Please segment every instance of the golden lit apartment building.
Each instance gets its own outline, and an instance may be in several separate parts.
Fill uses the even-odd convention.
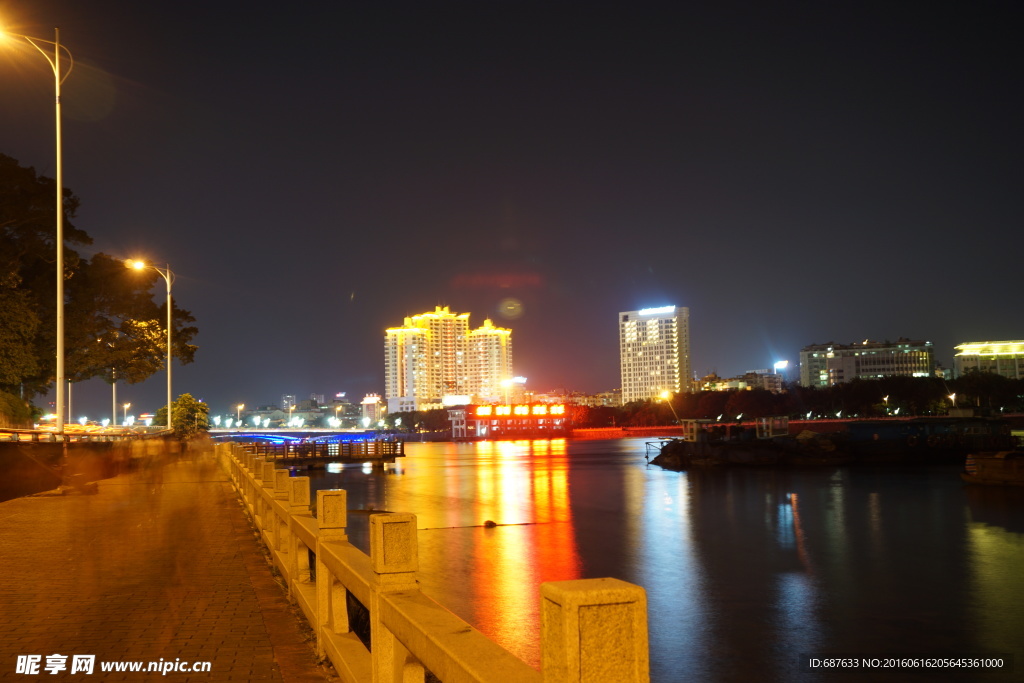
[[[690,391],[690,340],[688,307],[666,306],[619,313],[620,365],[622,388],[622,403],[658,398],[665,391],[677,393]]]
[[[972,371],[989,372],[1013,379],[1024,379],[1024,341],[988,341],[963,343],[955,347],[954,367],[958,377]]]
[[[435,311],[406,317],[403,326],[387,329],[385,333],[385,395],[390,413],[439,408],[452,403],[467,403],[480,397],[491,398],[502,381],[512,379],[511,330],[495,327],[488,319],[481,328],[470,331],[468,314],[452,313],[447,306],[437,306]]]

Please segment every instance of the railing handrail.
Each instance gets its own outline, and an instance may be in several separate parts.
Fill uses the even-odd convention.
[[[423,681],[427,668],[445,683],[603,681],[636,682],[649,680],[646,594],[642,588],[616,579],[589,579],[542,584],[542,672],[538,672],[419,590],[415,515],[404,513],[371,514],[369,555],[349,543],[347,536],[347,493],[342,490],[317,490],[317,517],[312,517],[309,477],[297,477],[235,444],[216,444],[215,449],[260,533],[293,598],[314,630],[319,655],[328,657],[343,680],[350,682]],[[347,608],[349,594],[365,607],[369,615],[371,647],[367,648],[352,631]],[[309,551],[315,555],[315,566],[310,565]]]

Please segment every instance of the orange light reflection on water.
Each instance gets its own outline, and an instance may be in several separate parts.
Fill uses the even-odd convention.
[[[476,446],[477,459],[476,476],[477,486],[476,515],[481,521],[490,520],[499,526],[478,530],[482,538],[472,559],[473,568],[469,573],[474,605],[489,605],[487,611],[479,610],[473,615],[480,630],[534,666],[539,665],[539,586],[542,582],[580,578],[580,564],[570,506],[565,440],[479,442]]]

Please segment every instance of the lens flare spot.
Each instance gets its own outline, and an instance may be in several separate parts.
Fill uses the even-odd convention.
[[[515,298],[510,297],[500,301],[497,308],[499,314],[503,319],[514,320],[520,318],[524,312],[524,308],[522,302]]]

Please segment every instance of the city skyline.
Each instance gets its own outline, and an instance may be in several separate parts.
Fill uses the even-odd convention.
[[[46,39],[57,25],[76,65],[63,87],[65,185],[82,200],[74,224],[94,237],[93,251],[169,265],[175,274],[175,301],[196,316],[196,363],[174,367],[174,394],[187,392],[224,412],[239,402],[273,402],[282,392],[362,395],[384,389],[379,333],[397,318],[444,304],[516,329],[517,368],[535,388],[597,393],[619,385],[616,332],[607,325],[611,313],[679,303],[691,310],[693,372],[728,377],[795,357],[807,344],[905,337],[931,341],[942,366],[951,368],[957,343],[1022,337],[1004,301],[1015,289],[1017,235],[1024,213],[1019,162],[1024,146],[1017,74],[1019,6],[999,3],[916,8],[869,2],[842,8],[796,2],[699,5],[411,2],[274,9],[228,1],[204,9],[201,17],[152,4],[1,1],[0,25]],[[52,77],[40,55],[0,46],[0,152],[53,176]],[[118,385],[118,398],[154,410],[164,403],[161,374],[140,385]],[[73,388],[71,403],[110,412],[109,386],[95,381]]]

